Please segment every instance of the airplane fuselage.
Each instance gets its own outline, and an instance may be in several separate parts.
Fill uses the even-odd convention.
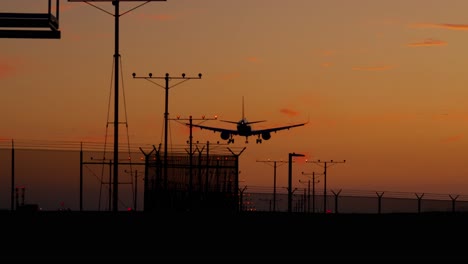
[[[252,131],[252,130],[251,126],[247,125],[244,123],[240,122],[237,126],[237,129],[240,136],[250,136]]]

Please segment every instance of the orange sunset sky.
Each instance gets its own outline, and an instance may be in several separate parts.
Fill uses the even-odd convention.
[[[252,127],[264,128],[310,121],[306,126],[273,133],[270,140],[257,145],[253,136],[246,145],[244,137],[236,137],[233,147],[246,147],[240,158],[241,186],[273,186],[273,163],[261,164],[259,160],[287,160],[290,152],[305,154],[306,158],[295,158],[293,183],[301,186],[297,179],[308,180],[301,172],[323,172],[323,168],[305,160],[347,160],[330,168],[327,181],[330,189],[468,194],[467,138],[468,128],[468,1],[462,0],[295,0],[291,1],[263,0],[222,1],[216,0],[168,0],[164,2],[152,2],[131,11],[144,1],[121,3],[121,13],[131,10],[120,17],[120,50],[122,70],[121,120],[128,122],[128,136],[132,144],[158,144],[163,142],[164,106],[164,88],[142,79],[132,79],[133,72],[140,76],[169,74],[173,76],[203,74],[201,80],[190,80],[169,89],[169,117],[196,118],[218,115],[220,119],[238,121],[242,116],[242,96],[245,101],[245,116],[249,121],[268,120]],[[114,8],[110,2],[92,3],[111,14],[89,5],[61,0],[59,21],[62,39],[1,39],[0,44],[0,84],[1,140],[104,141],[108,117],[112,120],[114,33]],[[1,12],[47,12],[47,0],[0,2]],[[189,127],[170,121],[170,144],[185,144],[189,135]],[[222,142],[218,133],[193,128],[193,138],[201,142]],[[287,185],[287,164],[277,167],[278,187]],[[202,124],[232,128],[236,126],[210,119]],[[122,125],[120,132],[123,137],[127,132]],[[164,86],[164,79],[155,81]]]

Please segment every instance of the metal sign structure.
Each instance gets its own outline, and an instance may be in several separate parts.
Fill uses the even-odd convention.
[[[51,0],[48,0],[48,13],[0,13],[0,34],[0,38],[15,38],[38,39],[61,39],[61,33],[59,29],[59,0],[56,0],[56,14],[52,14],[52,7]]]

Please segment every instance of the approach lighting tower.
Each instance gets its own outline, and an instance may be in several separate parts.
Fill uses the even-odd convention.
[[[164,2],[167,0],[67,0],[70,2],[83,2],[92,6],[110,15],[114,16],[115,45],[114,46],[114,86],[115,84],[114,93],[114,154],[113,183],[113,211],[116,212],[118,211],[118,185],[119,187],[118,174],[119,170],[118,169],[119,161],[118,163],[119,141],[118,142],[119,135],[119,131],[118,127],[119,123],[119,77],[119,60],[120,56],[119,51],[119,22],[120,16],[122,16],[150,2]],[[120,2],[145,2],[125,12],[120,13]],[[114,7],[114,12],[113,14],[91,3],[92,2],[111,2]]]
[[[327,213],[326,204],[327,206],[327,168],[338,163],[345,163],[346,160],[338,161],[331,160],[327,161],[315,160],[317,161],[307,161],[305,162],[315,163],[321,165],[324,169],[323,175],[324,185],[323,200],[324,206],[323,211],[324,209],[324,213]]]
[[[293,192],[292,187],[292,158],[295,157],[303,157],[306,155],[302,154],[298,154],[293,152],[294,153],[289,153],[289,157],[288,161],[289,165],[288,176],[288,213],[291,213],[292,211],[292,196]]]
[[[316,176],[321,175],[323,174],[317,174],[314,172],[310,173],[302,172],[302,175],[309,176],[309,175],[313,177],[312,178],[308,180],[309,186],[310,184],[310,180],[312,180],[312,212],[315,213],[315,185],[321,181],[317,179],[316,180]],[[309,200],[308,201],[308,210],[310,213],[310,193],[309,191],[308,196]],[[310,189],[309,190],[310,192]]]
[[[273,163],[274,170],[273,181],[273,202],[272,211],[275,212],[276,210],[276,179],[277,163],[287,163],[287,161],[279,160],[271,160],[267,159],[269,160],[257,160],[257,162],[263,162],[269,164],[269,163]]]
[[[136,76],[136,73],[132,73],[133,78],[138,79],[144,79],[149,81],[152,83],[165,89],[165,102],[164,125],[164,181],[164,189],[167,190],[167,183],[168,179],[167,170],[167,156],[168,138],[167,140],[168,134],[168,122],[169,118],[168,107],[168,93],[169,89],[175,86],[187,81],[191,79],[201,79],[202,75],[200,72],[197,77],[187,77],[184,72],[180,77],[170,77],[168,72],[163,76],[153,76],[151,72],[147,77],[140,77]],[[161,85],[151,79],[165,79],[165,86]],[[171,80],[181,80],[170,87],[169,84]]]

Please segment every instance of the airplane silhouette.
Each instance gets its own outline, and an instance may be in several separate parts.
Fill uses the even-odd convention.
[[[248,143],[248,136],[258,136],[255,143],[262,143],[262,139],[265,140],[269,140],[271,137],[271,133],[296,127],[303,126],[309,122],[307,122],[284,126],[262,129],[256,130],[252,129],[251,124],[263,122],[267,120],[253,121],[249,122],[245,117],[244,112],[244,99],[242,96],[242,116],[241,120],[237,121],[221,120],[220,121],[234,124],[238,125],[236,130],[217,127],[213,127],[200,125],[191,124],[191,126],[197,127],[202,129],[211,130],[215,132],[219,132],[222,140],[227,140],[227,144],[234,143],[233,136],[237,135],[240,136],[244,136],[246,139],[245,143]],[[189,123],[185,125],[190,125]]]

